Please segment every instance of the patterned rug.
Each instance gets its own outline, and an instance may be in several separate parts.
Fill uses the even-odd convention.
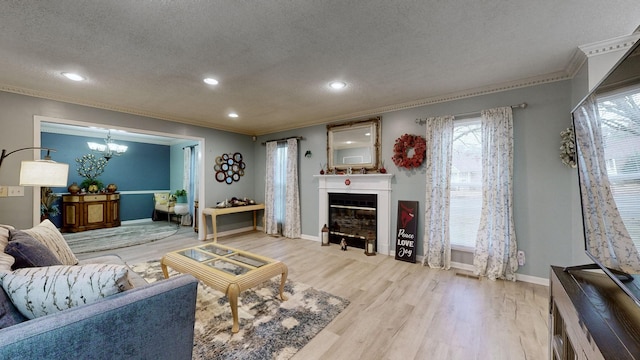
[[[176,224],[171,224],[167,222],[150,222],[123,225],[118,227],[85,231],[76,233],[64,233],[63,236],[74,253],[78,254],[115,249],[147,243],[168,237],[174,235],[178,230]]]
[[[238,308],[240,331],[235,334],[231,334],[232,316],[227,296],[200,283],[198,289],[194,342],[193,359],[272,359],[285,360],[290,358],[303,347],[339,314],[343,310],[348,306],[349,301],[303,284],[287,280],[285,287],[286,302],[278,299],[280,278],[277,277],[255,288],[247,290],[241,293],[238,300]],[[156,261],[132,266],[133,270],[141,275],[149,282],[164,279],[158,261]],[[170,277],[178,274],[170,270]]]

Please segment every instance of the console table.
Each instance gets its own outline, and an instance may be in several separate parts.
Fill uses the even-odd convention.
[[[114,227],[120,226],[121,222],[119,214],[120,193],[107,193],[105,194],[92,194],[62,195],[62,216],[63,222],[61,231],[66,232],[78,232],[96,229]]]
[[[572,270],[566,273],[562,267],[551,266],[550,279],[550,319],[549,323],[550,337],[549,359],[617,359],[638,359],[640,355],[640,308],[604,273],[585,270]]]
[[[212,232],[214,242],[217,242],[217,216],[221,215],[253,211],[253,230],[255,231],[257,228],[256,218],[256,214],[258,210],[265,210],[265,204],[257,204],[255,205],[250,205],[233,207],[221,208],[205,208],[201,210],[202,222],[201,226],[205,235],[205,239],[209,239],[209,236],[207,228],[207,221],[206,217],[211,215],[211,219],[213,230],[213,234]]]

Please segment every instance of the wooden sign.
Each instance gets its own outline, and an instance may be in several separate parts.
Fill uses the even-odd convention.
[[[395,250],[395,259],[415,263],[416,261],[416,251],[417,229],[418,205],[418,201],[404,201],[400,200],[398,203],[398,211],[397,226]]]

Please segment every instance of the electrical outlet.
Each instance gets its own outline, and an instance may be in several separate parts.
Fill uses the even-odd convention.
[[[525,265],[526,259],[525,260],[525,255],[524,251],[518,251],[517,253],[517,257],[518,265],[521,266]]]
[[[0,197],[7,197],[8,195],[8,187],[6,186],[0,186]]]
[[[8,189],[8,196],[13,197],[17,197],[24,196],[24,187],[22,186],[9,186]]]

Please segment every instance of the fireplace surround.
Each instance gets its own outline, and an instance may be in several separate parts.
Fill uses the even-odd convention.
[[[329,218],[329,194],[364,194],[375,195],[377,208],[376,215],[376,248],[378,254],[390,255],[391,231],[391,180],[394,174],[353,174],[349,175],[313,175],[318,181],[319,211],[319,219],[318,232],[325,223],[330,227]]]

